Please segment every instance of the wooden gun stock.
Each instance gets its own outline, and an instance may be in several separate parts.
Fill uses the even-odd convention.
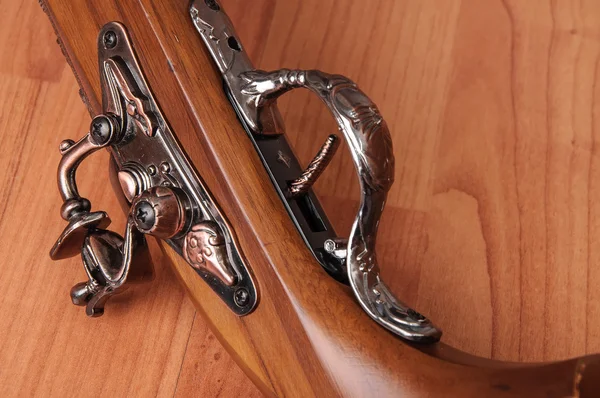
[[[277,194],[254,148],[224,93],[222,81],[189,17],[187,0],[163,2],[147,0],[90,2],[59,0],[43,0],[42,4],[54,25],[65,53],[84,92],[92,116],[102,113],[96,42],[99,30],[108,22],[119,21],[127,27],[146,78],[181,146],[210,189],[235,230],[241,247],[251,266],[259,290],[259,304],[253,313],[244,317],[234,315],[183,259],[163,244],[164,249],[183,285],[225,348],[259,388],[267,395],[307,397],[312,396],[407,396],[422,397],[449,396],[522,397],[594,397],[600,390],[600,356],[590,356],[555,363],[531,365],[504,363],[473,357],[440,343],[430,346],[407,344],[371,321],[356,303],[348,287],[333,280],[318,265],[296,230]]]

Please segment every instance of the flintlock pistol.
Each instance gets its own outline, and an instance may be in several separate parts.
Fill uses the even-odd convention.
[[[593,356],[550,364],[530,365],[509,364],[473,357],[440,343],[442,332],[430,319],[404,304],[393,294],[382,279],[376,253],[377,230],[394,176],[394,157],[389,129],[377,106],[348,78],[315,70],[255,70],[223,7],[215,0],[156,2],[144,0],[111,3],[46,0],[40,2],[54,25],[65,53],[81,86],[82,97],[93,117],[87,134],[77,142],[66,138],[60,145],[62,158],[58,167],[58,187],[64,202],[59,212],[67,225],[49,253],[54,260],[80,255],[88,279],[72,287],[70,299],[92,317],[103,315],[108,299],[147,277],[151,264],[145,239],[152,235],[163,246],[178,276],[224,346],[265,394],[283,396],[463,396],[534,397],[593,396],[600,383],[600,362]],[[360,203],[349,237],[337,235],[312,188],[340,145],[338,134],[329,136],[308,166],[303,168],[290,147],[276,101],[282,94],[302,87],[317,95],[329,110],[350,150],[360,186]],[[103,148],[110,152],[112,161],[109,177],[123,202],[127,220],[123,236],[106,229],[111,221],[104,211],[92,211],[91,202],[79,194],[76,183],[76,169],[86,157]]]

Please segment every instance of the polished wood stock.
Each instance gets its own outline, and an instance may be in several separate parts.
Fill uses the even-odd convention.
[[[144,73],[167,119],[190,159],[204,179],[235,230],[258,284],[260,303],[251,315],[238,319],[184,261],[164,245],[164,249],[181,281],[223,345],[258,387],[267,395],[307,397],[312,396],[394,396],[437,397],[441,396],[532,397],[596,396],[600,383],[600,359],[594,355],[551,364],[519,365],[479,359],[441,344],[434,347],[410,346],[377,325],[359,308],[349,289],[330,278],[311,256],[284,209],[257,154],[223,93],[221,80],[189,18],[187,1],[116,0],[94,1],[44,0],[44,4],[87,99],[92,115],[101,112],[96,42],[98,30],[107,22],[120,21],[127,27]]]

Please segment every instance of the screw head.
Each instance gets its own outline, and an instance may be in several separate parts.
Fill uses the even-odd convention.
[[[335,251],[337,247],[336,243],[331,239],[327,239],[324,243],[324,248],[326,252],[331,253]]]
[[[149,231],[154,227],[156,219],[156,215],[154,209],[150,203],[145,201],[141,201],[136,204],[134,211],[134,220],[139,230],[145,231]]]
[[[184,230],[189,220],[189,201],[184,191],[178,188],[169,188],[161,186],[155,186],[142,192],[132,200],[131,215],[137,227],[142,233],[151,235],[161,239],[167,240],[175,236]]]
[[[111,138],[113,130],[111,122],[107,116],[103,115],[95,116],[90,125],[90,129],[91,137],[94,143],[98,145],[103,145],[107,143]]]
[[[234,300],[236,305],[240,307],[243,307],[247,305],[249,301],[250,296],[248,291],[246,288],[240,287],[242,288],[237,289],[234,294]]]
[[[103,38],[103,41],[104,45],[107,49],[111,49],[115,47],[118,41],[117,36],[114,31],[108,31],[104,34]]]

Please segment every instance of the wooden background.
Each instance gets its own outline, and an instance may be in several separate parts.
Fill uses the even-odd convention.
[[[600,70],[600,3],[593,0],[486,0],[369,0],[222,0],[253,60],[262,69],[285,67],[317,68],[350,76],[375,100],[389,124],[395,143],[396,179],[380,231],[379,251],[384,275],[398,296],[435,320],[445,331],[444,342],[485,357],[519,361],[551,360],[600,351],[600,169],[596,143],[600,138],[600,88],[595,84]],[[52,28],[36,2],[0,1],[0,299],[0,396],[30,395],[247,396],[260,395],[211,334],[153,245],[153,257],[157,265],[155,281],[110,301],[105,317],[87,320],[82,309],[70,305],[69,288],[85,277],[78,258],[52,263],[46,254],[65,224],[59,217],[60,202],[55,181],[59,141],[84,135],[90,120],[78,95],[78,87],[56,43]],[[287,95],[280,103],[296,153],[306,163],[335,126],[325,108],[306,91]],[[359,194],[349,154],[342,150],[317,185],[318,192],[340,232],[348,231]],[[113,217],[113,229],[122,232],[124,221],[106,178],[107,153],[86,160],[79,174],[80,191]]]

